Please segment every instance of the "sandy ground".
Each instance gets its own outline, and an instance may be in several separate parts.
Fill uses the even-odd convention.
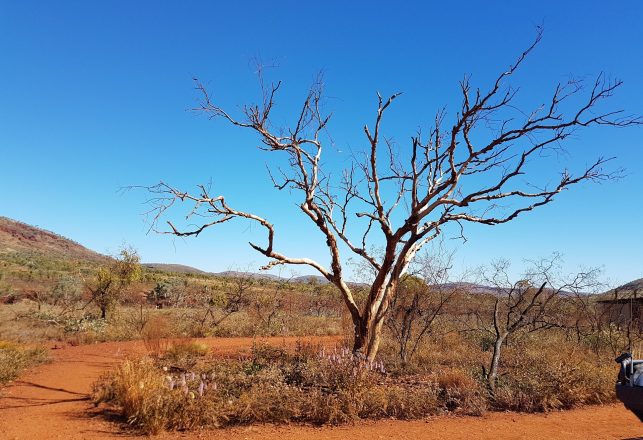
[[[365,422],[339,428],[324,428],[293,426],[256,426],[245,428],[162,434],[157,439],[247,439],[251,440],[348,439],[529,439],[623,439],[643,439],[643,425],[619,404],[546,414],[491,413],[482,417],[438,417],[420,421],[387,421]],[[88,401],[88,395],[93,381],[117,362],[127,357],[145,351],[139,342],[109,343],[52,349],[53,362],[29,372],[3,392],[0,402],[0,439],[128,439],[141,437],[129,432],[117,421],[109,420]],[[223,354],[236,352],[251,347],[253,339],[245,338],[208,339],[215,352]],[[295,338],[271,338],[270,343],[293,345]]]

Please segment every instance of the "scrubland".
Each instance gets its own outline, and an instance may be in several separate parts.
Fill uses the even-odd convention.
[[[92,398],[99,407],[117,411],[127,423],[144,433],[266,423],[344,424],[361,419],[412,419],[441,414],[479,415],[489,411],[539,412],[614,402],[614,354],[631,343],[632,333],[598,319],[595,304],[569,296],[556,304],[557,323],[539,332],[528,326],[504,340],[498,379],[491,388],[488,375],[493,346],[491,312],[496,294],[459,291],[444,304],[437,300],[416,305],[417,319],[408,321],[406,342],[392,322],[385,326],[382,344],[375,362],[370,362],[351,353],[351,324],[333,287],[316,282],[259,279],[248,276],[221,278],[146,270],[140,281],[129,286],[104,320],[84,290],[66,278],[63,290],[57,280],[42,295],[24,295],[0,306],[0,336],[11,341],[0,347],[0,376],[4,382],[15,378],[21,368],[43,360],[43,349],[20,347],[16,344],[77,344],[142,339],[148,355],[130,358],[95,382]],[[251,336],[257,340],[252,352],[223,358],[198,341],[205,336]],[[334,345],[299,344],[295,349],[262,345],[264,336],[308,336],[335,335]],[[366,293],[366,286],[355,285],[357,297]],[[428,287],[423,295],[429,299],[438,294]],[[399,319],[401,308],[391,315]],[[400,295],[418,293],[401,290]]]

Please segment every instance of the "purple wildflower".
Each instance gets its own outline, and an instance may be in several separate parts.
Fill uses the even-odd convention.
[[[198,388],[198,392],[199,396],[203,396],[205,388],[205,385],[203,381],[201,381]]]

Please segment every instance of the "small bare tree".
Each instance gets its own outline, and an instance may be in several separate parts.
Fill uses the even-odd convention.
[[[332,285],[320,283],[317,279],[311,279],[306,286],[306,304],[304,312],[309,315],[318,317],[327,316],[336,316],[341,315],[341,310],[342,304],[336,290]]]
[[[568,323],[567,308],[562,304],[565,299],[586,291],[596,284],[596,269],[572,275],[566,282],[558,275],[561,262],[559,255],[555,254],[551,257],[533,263],[520,281],[512,282],[508,274],[509,262],[505,260],[496,261],[490,268],[482,268],[482,282],[493,288],[493,306],[486,312],[482,312],[482,316],[478,315],[479,330],[486,332],[493,338],[493,348],[489,366],[484,372],[490,391],[494,391],[497,383],[502,347],[511,336],[523,332],[530,333],[560,327],[565,327]],[[485,310],[483,305],[477,312]]]
[[[182,284],[179,280],[174,279],[168,280],[158,281],[153,289],[148,292],[146,296],[148,301],[154,304],[156,308],[160,309],[167,306],[175,307],[184,305],[186,298],[186,286]]]
[[[81,300],[83,288],[81,276],[67,275],[61,277],[54,285],[51,289],[50,294],[50,300],[52,305],[60,307],[60,314],[63,315],[73,310]]]
[[[453,254],[447,253],[442,248],[434,253],[427,253],[420,255],[413,264],[409,273],[403,276],[398,284],[396,293],[391,300],[388,315],[384,323],[391,333],[398,347],[398,354],[403,366],[407,364],[415,354],[423,339],[432,333],[435,322],[441,316],[447,312],[447,306],[452,297],[460,290],[458,283],[451,283],[449,276]]]
[[[199,319],[201,329],[204,330],[206,326],[217,327],[234,314],[249,306],[250,302],[250,292],[256,281],[250,272],[238,272],[237,275],[224,280],[222,288],[214,291],[208,286],[204,286],[200,295],[200,303],[204,306],[205,310]]]
[[[251,303],[251,308],[252,314],[256,321],[260,324],[264,331],[272,332],[279,319],[284,314],[287,304],[288,291],[292,291],[294,288],[292,281],[293,276],[287,277],[280,277],[275,280],[271,280],[265,283],[254,292]],[[283,319],[281,322],[283,331],[286,323]]]
[[[363,126],[366,144],[363,156],[356,156],[337,181],[322,160],[330,115],[323,112],[322,81],[314,83],[290,126],[278,128],[272,116],[281,82],[266,84],[260,69],[261,103],[244,107],[242,116],[237,117],[218,105],[201,82],[194,80],[203,100],[196,110],[240,128],[256,133],[265,152],[285,155],[288,162],[278,178],[270,174],[275,188],[300,193],[299,209],[319,231],[328,248],[330,262],[328,266],[310,258],[289,256],[277,251],[275,227],[265,217],[230,204],[222,195],[212,195],[208,187],[201,185],[198,193],[188,193],[163,182],[149,188],[153,230],[180,236],[197,236],[206,229],[236,219],[247,219],[266,229],[266,244],[249,243],[251,247],[269,259],[266,269],[279,265],[306,265],[315,269],[340,291],[354,326],[354,354],[373,359],[377,353],[382,327],[399,282],[416,254],[424,245],[438,236],[448,225],[470,223],[497,225],[509,222],[523,214],[550,203],[564,190],[583,181],[601,181],[615,176],[602,167],[609,159],[600,157],[576,173],[563,169],[557,178],[531,166],[547,159],[547,154],[580,129],[593,126],[625,127],[642,123],[641,118],[624,115],[622,111],[600,110],[600,106],[622,84],[600,75],[585,94],[584,82],[574,80],[556,86],[550,97],[530,111],[520,111],[515,100],[517,90],[506,84],[541,39],[540,30],[535,40],[486,90],[472,89],[468,77],[460,83],[462,105],[449,124],[445,109],[436,112],[434,127],[426,134],[419,131],[404,148],[383,134],[384,116],[401,93],[385,98],[379,95],[373,124]],[[348,251],[371,266],[376,274],[366,301],[359,307],[345,277],[343,251]],[[163,228],[159,222],[172,206],[180,202],[187,204],[185,226],[169,220]],[[380,257],[368,250],[382,243],[384,251]],[[190,226],[194,218],[202,220],[197,226]]]

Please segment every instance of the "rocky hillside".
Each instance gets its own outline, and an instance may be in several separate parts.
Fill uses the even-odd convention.
[[[13,253],[32,253],[37,254],[54,259],[68,259],[101,262],[108,258],[83,246],[78,243],[54,233],[17,221],[4,217],[0,217],[0,253],[4,254]]]

